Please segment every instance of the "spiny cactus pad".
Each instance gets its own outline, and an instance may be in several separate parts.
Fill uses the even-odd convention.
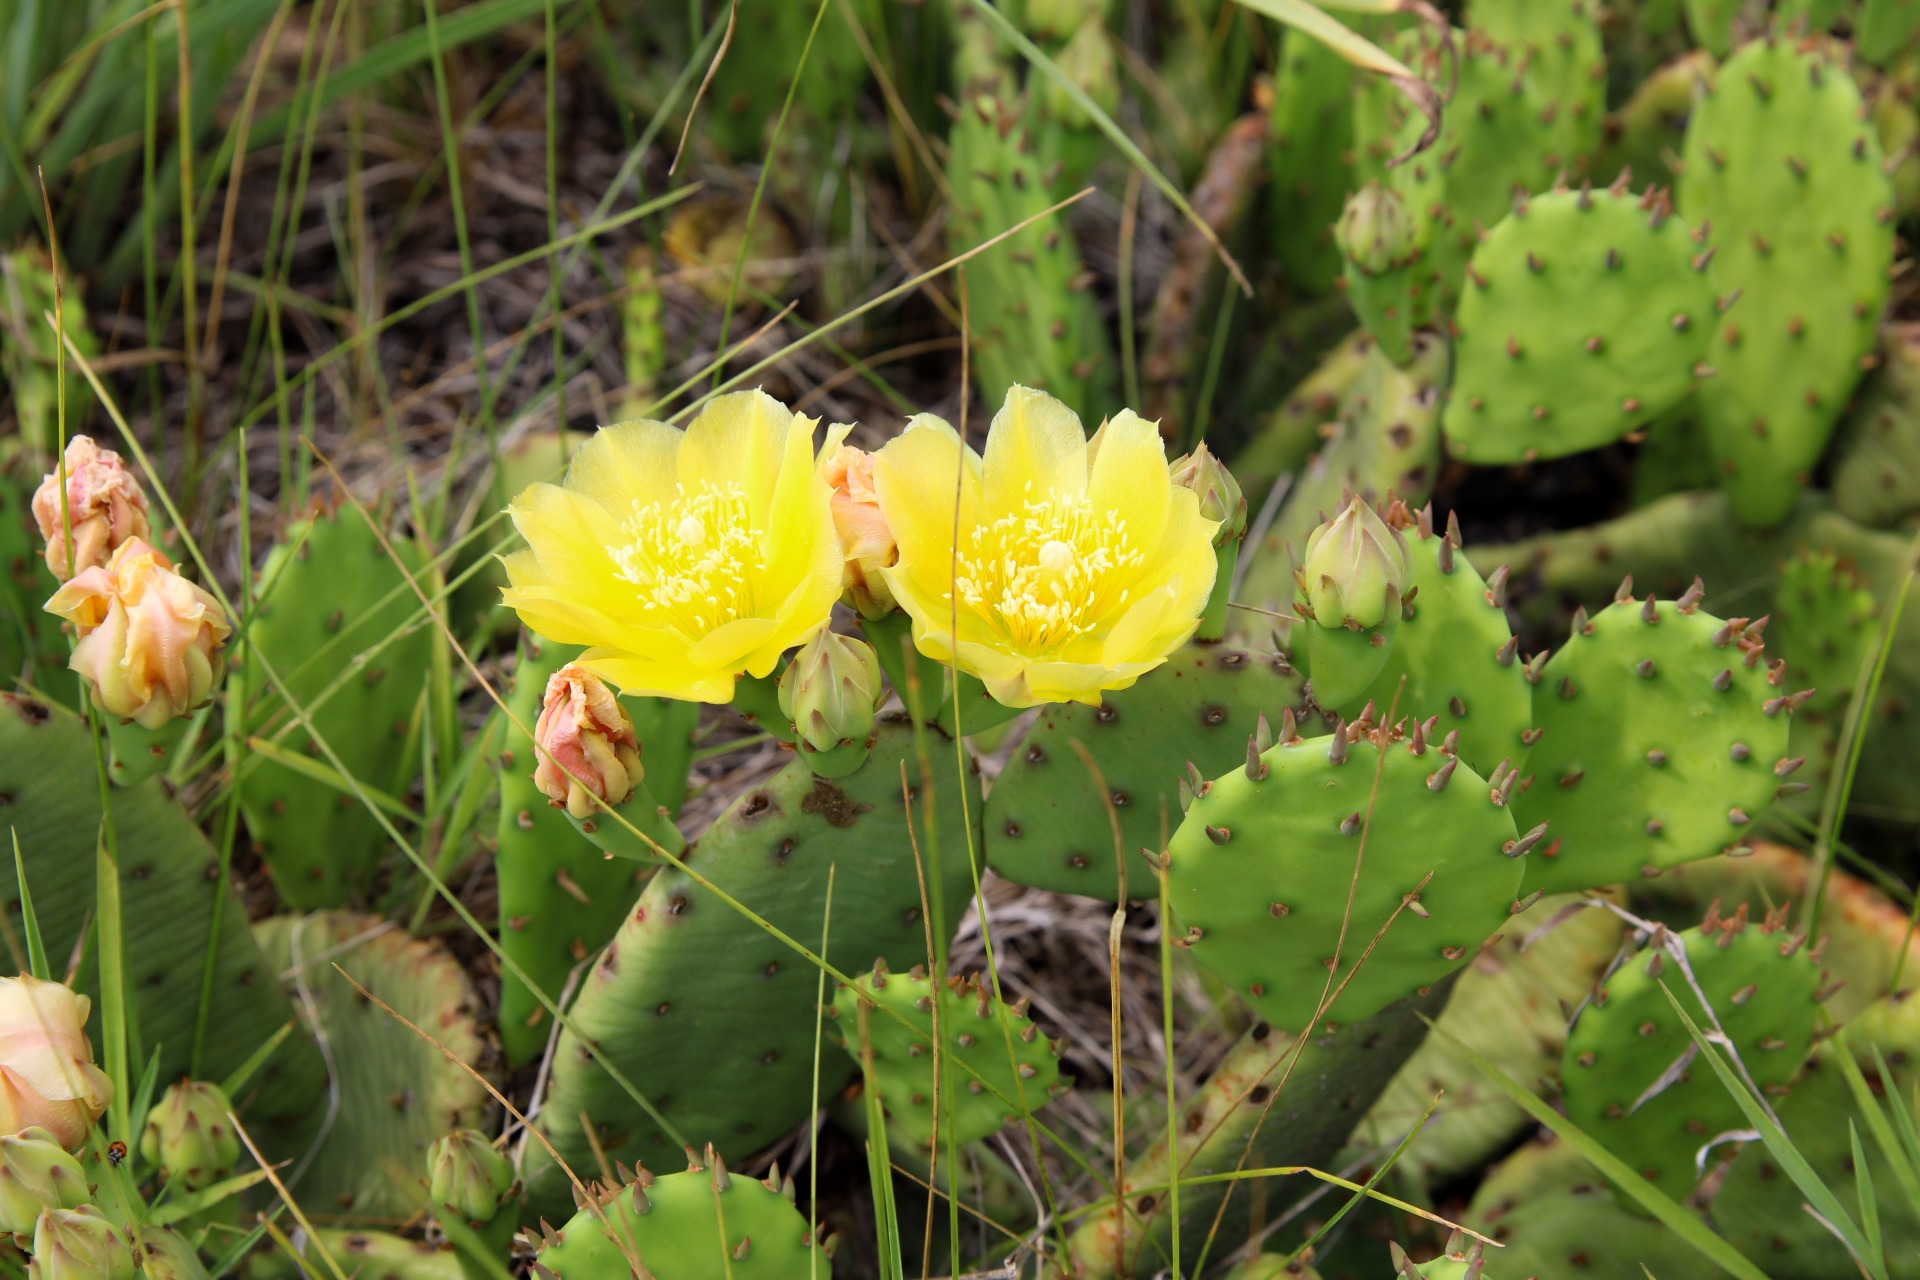
[[[437,943],[409,938],[402,929],[377,917],[336,911],[268,918],[255,926],[255,935],[279,972],[294,972],[289,984],[329,1047],[341,1103],[297,1188],[305,1204],[359,1217],[404,1217],[426,1206],[426,1152],[432,1142],[454,1128],[479,1127],[490,1100],[484,1088],[460,1063],[481,1067],[487,1043],[472,1017],[479,999],[462,966]],[[269,1155],[303,1157],[313,1139],[312,1130],[303,1128],[273,1135]],[[358,992],[342,971],[378,999],[435,1038],[432,1044]],[[321,1121],[325,1107],[315,1107],[311,1120]]]
[[[1338,1024],[1352,1022],[1431,985],[1460,966],[1507,917],[1518,893],[1526,853],[1540,835],[1521,841],[1504,802],[1511,783],[1491,786],[1458,760],[1450,745],[1428,744],[1422,725],[1404,742],[1396,732],[1359,720],[1324,739],[1284,741],[1202,787],[1169,846],[1168,893],[1192,955],[1274,1025],[1298,1034],[1312,1027],[1324,989],[1347,983],[1328,1013]],[[1365,829],[1365,857],[1355,871]]]
[[[990,1136],[1006,1124],[1038,1110],[1067,1088],[1060,1075],[1057,1044],[1046,1039],[1021,1007],[1007,1008],[974,979],[951,978],[941,996],[940,1014],[947,1102],[938,1119],[940,1144],[962,1145]],[[836,1032],[848,1054],[859,1062],[871,1046],[873,1078],[892,1131],[929,1150],[935,1137],[934,984],[918,966],[908,974],[890,974],[882,964],[860,978],[872,1001],[851,987],[841,988],[833,1003]]]
[[[1834,506],[1843,515],[1872,527],[1893,528],[1920,513],[1920,324],[1890,324],[1882,333],[1885,361],[1836,444],[1832,480]]]
[[[1244,758],[1246,739],[1262,715],[1277,724],[1284,709],[1305,716],[1301,677],[1281,659],[1230,646],[1191,644],[1126,690],[1108,692],[1099,708],[1069,703],[1046,706],[988,795],[985,828],[989,862],[1001,874],[1024,885],[1115,901],[1120,897],[1120,872],[1124,868],[1129,897],[1153,897],[1157,892],[1150,870],[1138,860],[1139,849],[1159,850],[1181,819],[1178,794],[1183,764],[1191,760],[1206,777],[1223,772]],[[1086,749],[1106,786],[1104,798],[1074,744]],[[1109,811],[1119,823],[1119,865]]]
[[[1829,712],[1845,707],[1859,678],[1862,661],[1877,632],[1878,603],[1861,584],[1855,570],[1831,551],[1807,548],[1798,552],[1784,563],[1775,597],[1773,635],[1776,651],[1786,660],[1788,676],[1795,684],[1810,687],[1814,695],[1806,704],[1810,711]]]
[[[1602,190],[1556,191],[1518,204],[1475,247],[1458,309],[1454,380],[1442,424],[1454,455],[1480,465],[1560,456],[1610,443],[1690,394],[1717,315],[1707,256],[1669,210],[1666,193],[1653,189],[1636,199],[1622,185]]]
[[[232,892],[219,876],[219,853],[157,778],[113,792],[113,814],[121,837],[122,924],[128,991],[143,1053],[158,1051],[159,1079],[174,1079],[190,1070],[202,975],[217,896]],[[71,955],[95,915],[101,800],[92,742],[73,714],[15,694],[0,694],[0,811],[11,836],[17,836],[38,921],[50,956]],[[293,1006],[272,980],[274,969],[247,931],[245,909],[236,897],[228,897],[214,943],[212,992],[216,1015],[209,1018],[199,1071],[217,1079],[235,1070],[294,1016]],[[281,1046],[246,1097],[234,1099],[263,1120],[307,1113],[324,1090],[324,1064],[312,1040],[298,1031]],[[0,859],[0,906],[18,920],[20,899],[9,837],[6,856]]]
[[[532,1272],[540,1280],[627,1280],[636,1261],[659,1280],[831,1280],[832,1261],[791,1199],[791,1183],[783,1193],[777,1171],[765,1182],[727,1172],[723,1160],[708,1146],[704,1164],[696,1159],[685,1172],[656,1177],[642,1170],[620,1188],[598,1188],[594,1205],[582,1207],[560,1231],[547,1233]]]
[[[1691,221],[1710,221],[1715,254],[1710,271],[1717,291],[1742,293],[1714,335],[1706,362],[1719,372],[1699,389],[1700,414],[1737,516],[1751,524],[1773,524],[1788,515],[1863,370],[1887,295],[1893,248],[1893,195],[1879,146],[1856,86],[1843,67],[1790,41],[1775,39],[1751,43],[1727,61],[1691,116],[1679,189],[1680,211]]]
[[[1692,985],[1663,944],[1671,936],[1683,947],[1694,981],[1755,1085],[1764,1090],[1782,1084],[1798,1070],[1811,1048],[1823,978],[1821,967],[1804,934],[1787,932],[1785,907],[1763,921],[1750,921],[1744,905],[1730,917],[1721,917],[1715,903],[1700,927],[1660,938],[1601,982],[1569,1032],[1562,1062],[1563,1099],[1568,1118],[1672,1197],[1682,1199],[1701,1178],[1698,1150],[1720,1135],[1749,1127],[1745,1115],[1708,1063],[1697,1060],[1695,1044],[1661,988],[1671,991],[1703,1033],[1713,1025]]]
[[[428,670],[430,634],[418,600],[372,527],[351,509],[294,523],[264,563],[246,651],[270,664],[350,775],[378,790],[397,795],[412,770],[403,748],[422,686],[408,674]],[[353,795],[255,753],[239,776],[240,801],[249,832],[284,901],[295,908],[339,906],[364,887],[391,844],[373,814]],[[248,727],[254,735],[275,740],[289,750],[320,755],[255,661],[240,675],[254,710]],[[421,573],[418,551],[402,538],[393,547],[409,574]]]
[[[1352,98],[1355,73],[1351,65],[1324,44],[1299,31],[1284,33],[1269,120],[1268,176],[1273,193],[1271,226],[1275,251],[1290,281],[1304,291],[1319,292],[1331,287],[1340,273],[1340,256],[1332,241],[1332,226],[1339,215],[1353,166],[1346,154],[1352,146]]]
[[[1792,767],[1786,756],[1790,700],[1775,684],[1781,669],[1764,666],[1757,623],[1716,618],[1698,609],[1699,584],[1676,601],[1633,600],[1627,583],[1614,603],[1591,617],[1577,613],[1570,640],[1539,671],[1533,717],[1540,736],[1524,766],[1533,778],[1514,802],[1516,821],[1525,826],[1549,821],[1553,835],[1529,862],[1526,887],[1556,893],[1615,883],[1722,851],[1742,840]]]
[[[826,957],[844,972],[882,956],[906,965],[926,956],[926,930],[915,852],[924,860],[928,895],[951,923],[965,907],[972,886],[968,851],[978,849],[978,830],[963,826],[962,811],[981,813],[977,785],[970,775],[964,803],[949,751],[933,748],[937,832],[926,830],[924,802],[915,804],[911,835],[903,811],[901,763],[907,761],[917,799],[919,771],[910,726],[883,722],[867,765],[838,783],[818,778],[800,761],[741,795],[686,852],[688,872],[667,866],[654,876],[582,986],[559,1046],[547,1108],[552,1141],[573,1168],[594,1168],[594,1155],[577,1119],[585,1110],[608,1157],[662,1161],[679,1148],[579,1044],[588,1035],[688,1140],[712,1140],[724,1150],[748,1155],[804,1119],[812,1104],[817,969],[691,877],[695,872],[810,949],[819,948],[831,881],[832,933]],[[536,1207],[566,1194],[552,1168],[525,1170]]]

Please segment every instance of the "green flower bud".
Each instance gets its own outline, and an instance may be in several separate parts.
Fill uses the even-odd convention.
[[[0,1231],[29,1238],[42,1211],[49,1208],[72,1209],[91,1201],[88,1184],[80,1163],[64,1149],[48,1130],[31,1126],[17,1134],[0,1138]]]
[[[172,1228],[147,1224],[137,1228],[135,1251],[143,1280],[210,1280],[209,1274],[197,1251],[188,1239]]]
[[[1110,115],[1119,107],[1120,89],[1117,63],[1105,28],[1096,22],[1082,25],[1054,58],[1055,65],[1101,109]],[[1048,77],[1044,89],[1046,110],[1049,115],[1073,128],[1093,128],[1093,120],[1067,93],[1059,83]]]
[[[127,1238],[93,1206],[70,1209],[46,1208],[38,1217],[34,1230],[33,1256],[27,1268],[28,1280],[135,1280],[135,1263]]]
[[[1418,230],[1415,219],[1397,193],[1375,181],[1368,183],[1350,196],[1335,229],[1336,242],[1351,265],[1365,275],[1379,275],[1407,264],[1418,252]]]
[[[199,1190],[229,1176],[241,1149],[228,1117],[232,1105],[217,1085],[184,1080],[172,1086],[150,1112],[139,1146],[142,1157],[158,1166],[170,1178],[179,1177],[188,1190]]]
[[[470,1130],[458,1130],[434,1142],[428,1151],[429,1193],[433,1205],[444,1206],[476,1226],[489,1223],[512,1194],[515,1181],[510,1163],[480,1134]]]
[[[778,693],[780,707],[793,724],[803,750],[826,754],[842,747],[859,747],[856,755],[863,758],[866,740],[872,735],[876,710],[885,694],[878,657],[866,642],[824,629],[800,649],[781,677]]]
[[[1323,628],[1355,630],[1377,626],[1397,618],[1401,597],[1411,569],[1402,537],[1368,505],[1355,496],[1337,517],[1315,529],[1307,541],[1304,562],[1295,575],[1302,597],[1298,606]]]
[[[1029,35],[1045,40],[1063,39],[1085,28],[1103,26],[1110,7],[1110,0],[1027,0],[1022,22]]]
[[[1238,540],[1245,534],[1247,504],[1239,485],[1229,470],[1202,441],[1191,454],[1184,455],[1169,464],[1174,484],[1194,490],[1200,496],[1200,513],[1205,518],[1219,522],[1214,539],[1215,547]]]

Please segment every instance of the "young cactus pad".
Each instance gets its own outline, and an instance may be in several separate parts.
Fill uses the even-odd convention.
[[[658,1280],[831,1280],[831,1255],[814,1239],[813,1229],[793,1204],[791,1182],[780,1183],[777,1169],[765,1182],[730,1173],[710,1145],[703,1162],[694,1158],[685,1172],[656,1177],[643,1169],[620,1188],[597,1187],[594,1204],[582,1207],[562,1229],[547,1232],[531,1273],[540,1280],[628,1280],[636,1261]]]
[[[851,968],[885,955],[904,965],[925,957],[927,948],[917,856],[924,861],[928,898],[949,924],[964,908],[972,883],[968,857],[978,838],[963,825],[961,812],[980,813],[978,790],[970,775],[964,802],[948,756],[934,747],[937,829],[929,832],[917,780],[911,832],[905,815],[901,763],[920,778],[910,726],[881,723],[868,765],[838,782],[818,778],[800,760],[740,796],[686,852],[688,871],[666,866],[653,877],[606,950],[586,974],[557,1051],[547,1107],[552,1141],[573,1168],[593,1168],[596,1156],[577,1119],[584,1110],[599,1127],[596,1140],[609,1158],[662,1162],[689,1140],[711,1140],[742,1157],[805,1119],[813,1100],[818,969],[705,886],[714,885],[810,950],[818,949],[831,885],[830,963]],[[684,1139],[665,1133],[579,1042],[590,1038]],[[551,1205],[566,1193],[557,1169],[526,1170],[535,1205]]]
[[[1563,455],[1610,443],[1691,393],[1717,316],[1708,258],[1669,209],[1667,195],[1653,188],[1637,199],[1620,184],[1605,190],[1557,191],[1520,203],[1475,248],[1459,304],[1453,385],[1442,422],[1453,455],[1477,464],[1520,462]]]
[[[1568,643],[1539,671],[1533,716],[1540,738],[1523,766],[1533,777],[1515,800],[1516,820],[1524,826],[1550,822],[1553,835],[1529,862],[1526,887],[1556,894],[1616,883],[1717,853],[1740,841],[1796,764],[1786,757],[1791,700],[1775,685],[1780,669],[1764,666],[1758,624],[1717,619],[1697,608],[1702,591],[1697,582],[1679,601],[1633,600],[1628,582],[1614,603],[1590,618],[1578,612]]]
[[[1765,921],[1751,922],[1743,905],[1731,918],[1720,918],[1716,901],[1700,927],[1675,935],[1665,934],[1602,982],[1569,1033],[1562,1061],[1563,1097],[1567,1118],[1672,1197],[1682,1199],[1701,1178],[1700,1149],[1721,1134],[1750,1127],[1742,1110],[1709,1064],[1696,1058],[1696,1045],[1665,994],[1670,990],[1702,1033],[1711,1031],[1713,1018],[1734,1046],[1753,1084],[1763,1090],[1782,1084],[1800,1068],[1812,1046],[1823,973],[1803,933],[1787,933],[1785,906]],[[1712,1018],[1664,942],[1677,937]]]
[[[1187,760],[1208,776],[1225,771],[1244,758],[1246,740],[1262,715],[1277,724],[1284,709],[1305,715],[1301,678],[1283,661],[1231,646],[1190,644],[1127,690],[1107,692],[1100,707],[1071,703],[1047,706],[1015,753],[988,796],[985,829],[989,861],[998,873],[1024,885],[1115,901],[1120,898],[1123,866],[1130,898],[1157,894],[1150,870],[1137,859],[1140,848],[1158,850],[1180,820],[1180,774]],[[1075,744],[1087,751],[1107,792],[1104,797]]]
[[[941,1144],[962,1145],[986,1138],[1027,1112],[1034,1112],[1067,1088],[1060,1075],[1057,1044],[1046,1039],[1021,1007],[1007,1008],[974,979],[949,978],[938,1008],[946,1089],[939,1090],[934,1073],[935,986],[918,966],[909,974],[892,974],[880,964],[860,979],[866,993],[845,986],[834,998],[833,1015],[844,1049],[859,1062],[871,1048],[873,1081],[893,1131],[926,1150],[934,1147],[936,1095],[944,1101],[939,1118]]]
[[[1740,290],[1740,303],[1721,321],[1706,358],[1718,374],[1700,387],[1699,411],[1736,515],[1748,524],[1773,524],[1785,518],[1821,454],[1870,354],[1889,286],[1894,230],[1893,192],[1859,90],[1842,66],[1789,40],[1771,39],[1749,44],[1726,63],[1691,115],[1678,194],[1684,216],[1713,224],[1713,284],[1723,295]]]
[[[1506,803],[1514,773],[1503,761],[1492,786],[1458,760],[1450,745],[1427,742],[1425,727],[1416,724],[1411,739],[1359,720],[1326,738],[1282,742],[1202,787],[1169,846],[1168,893],[1192,955],[1275,1026],[1299,1034],[1313,1026],[1323,995],[1346,983],[1328,1011],[1334,1021],[1349,1023],[1430,986],[1460,966],[1507,917],[1518,893],[1526,855],[1541,833],[1519,837]]]

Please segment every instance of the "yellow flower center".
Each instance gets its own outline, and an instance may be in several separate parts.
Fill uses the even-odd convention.
[[[1064,495],[1023,502],[1021,509],[964,533],[954,580],[960,602],[986,620],[1019,651],[1035,656],[1053,653],[1090,631],[1129,598],[1127,583],[1144,562],[1144,555],[1130,541],[1124,517],[1096,513],[1086,495]]]
[[[636,500],[631,514],[620,524],[628,544],[609,548],[621,579],[633,585],[642,604],[665,615],[663,623],[695,637],[741,617],[754,616],[753,570],[759,559],[760,531],[755,528],[746,495],[738,484],[718,485],[707,483],[691,494],[681,485],[673,499],[645,505]]]

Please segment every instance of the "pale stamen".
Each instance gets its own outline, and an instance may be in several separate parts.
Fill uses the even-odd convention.
[[[1051,654],[1092,631],[1128,600],[1127,583],[1144,562],[1144,554],[1132,545],[1123,517],[1097,515],[1086,495],[1065,495],[1022,503],[1021,510],[976,527],[962,538],[955,581],[959,601],[984,619],[1017,650],[1034,657]]]
[[[723,487],[709,483],[690,494],[680,485],[673,499],[644,506],[637,499],[620,529],[630,540],[626,545],[608,547],[621,579],[633,585],[642,604],[664,615],[660,622],[695,637],[755,612],[754,575],[763,538],[753,521],[744,491],[735,483]]]

